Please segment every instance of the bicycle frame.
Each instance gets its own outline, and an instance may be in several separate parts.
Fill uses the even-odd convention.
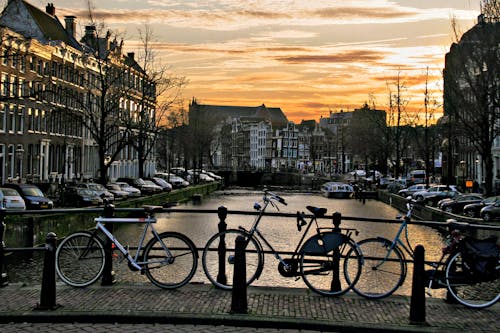
[[[153,224],[156,223],[156,218],[149,216],[144,218],[130,218],[100,217],[93,219],[96,223],[96,232],[99,230],[103,232],[109,240],[113,242],[118,249],[124,256],[132,266],[134,268],[138,270],[142,270],[142,267],[150,262],[139,261],[140,255],[148,229],[150,229],[154,236],[162,246],[164,251],[171,257],[171,253],[161,239]],[[118,240],[105,226],[104,223],[146,223],[141,234],[134,257],[131,256],[129,251]]]
[[[260,208],[259,214],[255,220],[249,231],[245,230],[242,226],[238,227],[246,232],[247,232],[250,238],[254,237],[260,242],[261,239],[266,246],[270,249],[273,255],[286,269],[290,269],[290,265],[285,260],[273,247],[261,232],[258,228],[260,221],[263,216],[266,209],[270,203],[274,206],[273,199],[269,198],[265,194],[264,199],[264,206]],[[299,255],[299,250],[302,246],[304,242],[305,238],[314,222],[316,223],[318,229],[319,231],[319,227],[317,224],[317,218],[313,215],[307,225],[295,249],[291,258],[293,259]],[[258,208],[257,203],[253,208]],[[256,234],[258,237],[253,236]]]

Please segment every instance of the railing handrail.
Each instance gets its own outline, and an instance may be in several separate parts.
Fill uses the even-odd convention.
[[[43,210],[8,211],[7,210],[6,216],[13,215],[44,215],[57,214],[80,213],[93,213],[98,214],[104,212],[102,207],[94,208],[75,208]],[[155,214],[164,213],[217,214],[217,209],[195,209],[173,208],[165,208],[158,210]],[[342,215],[342,220],[347,221],[374,222],[396,224],[400,224],[402,221],[396,218],[392,219],[367,217],[358,217]],[[413,219],[407,223],[436,227],[447,227],[447,222],[430,221]],[[468,222],[471,229],[476,229],[500,231],[500,225],[472,223]],[[298,215],[295,213],[271,212],[266,212],[262,215],[284,218],[294,218]],[[115,208],[114,211],[118,213],[141,213],[145,212],[144,208]],[[255,216],[260,213],[255,211],[232,210],[227,210],[227,214]],[[320,219],[332,219],[332,215],[319,218]],[[305,214],[304,217],[311,217],[311,214]],[[460,220],[459,215],[456,220]]]

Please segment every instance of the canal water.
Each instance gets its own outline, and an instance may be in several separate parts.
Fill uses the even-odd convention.
[[[279,193],[286,199],[287,206],[279,205],[279,211],[285,213],[308,212],[305,207],[309,205],[328,208],[328,215],[334,212],[340,212],[343,216],[369,218],[394,219],[399,212],[394,208],[376,200],[368,200],[364,203],[356,200],[342,199],[328,199],[318,194],[296,193]],[[219,217],[215,214],[175,213],[157,214],[158,220],[156,227],[158,231],[177,231],[190,237],[198,248],[203,248],[209,238],[218,231]],[[224,205],[229,211],[252,211],[255,202],[262,202],[262,192],[242,190],[228,190],[214,193],[197,204],[191,203],[182,204],[177,208],[196,209],[215,209]],[[264,217],[258,227],[276,251],[294,251],[301,236],[297,229],[295,218]],[[38,255],[27,258],[12,257],[8,263],[9,280],[13,282],[40,283],[41,279],[43,259]],[[426,260],[439,260],[443,241],[441,235],[432,228],[416,225],[409,225],[410,241],[413,247],[421,243],[425,248]],[[370,237],[381,236],[392,239],[398,230],[400,224],[343,220],[341,227],[357,228],[360,234],[351,236],[357,241]],[[255,281],[253,285],[262,286],[305,287],[303,281],[281,276],[277,271],[278,261],[271,255],[266,255],[264,270],[259,280]],[[126,263],[116,260],[113,267],[118,281],[140,282],[149,283],[146,277],[136,272],[129,271]],[[117,229],[115,233],[121,243],[135,246],[143,225],[133,225],[127,224]],[[241,226],[249,229],[256,217],[229,214],[226,220],[229,229]],[[396,293],[407,295],[411,293],[412,267],[410,264],[405,284]],[[192,281],[196,283],[209,283],[203,272],[200,258],[198,265],[198,270]],[[319,220],[324,227],[331,226],[331,220]],[[270,205],[266,212],[277,212]]]

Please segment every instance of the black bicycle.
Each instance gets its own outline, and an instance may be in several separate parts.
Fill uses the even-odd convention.
[[[345,228],[319,227],[317,219],[325,216],[327,209],[307,206],[312,215],[309,222],[306,221],[304,213],[297,213],[297,226],[299,233],[303,226],[307,226],[295,250],[290,258],[284,258],[276,251],[258,228],[260,222],[268,205],[278,208],[277,203],[286,205],[285,199],[272,192],[264,191],[263,206],[256,202],[254,207],[259,213],[249,231],[240,226],[238,229],[229,229],[218,233],[211,237],[204,248],[202,258],[203,268],[208,279],[217,287],[224,289],[231,289],[233,280],[234,248],[235,241],[238,236],[242,236],[246,241],[246,276],[248,285],[260,277],[264,264],[264,244],[279,262],[278,270],[283,277],[301,277],[309,288],[318,294],[330,296],[341,295],[350,290],[355,284],[360,275],[362,263],[362,255],[350,235],[357,230]],[[305,239],[314,223],[316,233],[309,238]],[[349,253],[349,257],[346,257],[345,253]],[[233,246],[228,248],[226,244]]]

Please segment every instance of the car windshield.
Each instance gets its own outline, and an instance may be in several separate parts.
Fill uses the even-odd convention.
[[[44,195],[41,190],[35,187],[26,187],[22,189],[23,193],[27,196],[33,196],[44,197]]]
[[[101,191],[105,190],[103,186],[100,184],[89,184],[89,188],[92,190]]]
[[[80,188],[77,190],[78,194],[85,196],[95,196],[95,193],[88,189]]]
[[[110,189],[115,190],[121,190],[120,186],[115,184],[109,184],[106,186]]]
[[[6,196],[19,196],[18,192],[15,190],[13,189],[9,189],[5,188],[1,190],[5,197]]]

